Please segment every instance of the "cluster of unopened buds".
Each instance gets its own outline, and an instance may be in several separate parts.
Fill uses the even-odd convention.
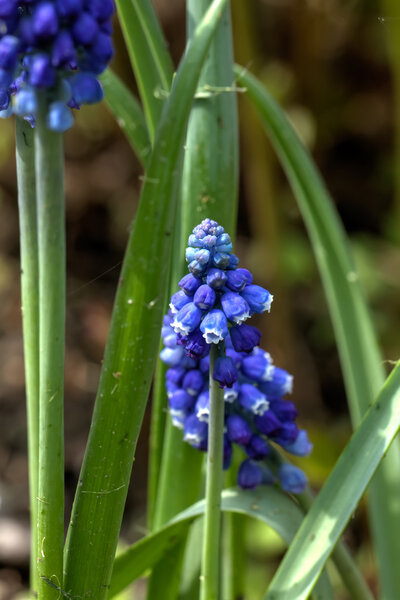
[[[111,38],[112,28],[111,20],[114,12],[113,0],[0,0],[0,117],[5,118],[14,113],[25,118],[33,125],[38,111],[38,92],[45,91],[47,110],[47,125],[49,129],[61,132],[72,126],[73,120],[71,109],[100,101],[104,95],[97,76],[104,71],[114,52]]]
[[[183,430],[184,440],[199,450],[207,451],[209,408],[209,353],[211,344],[218,344],[222,355],[216,359],[213,377],[224,390],[225,422],[224,441],[224,469],[230,466],[232,455],[232,443],[240,446],[247,456],[240,465],[238,473],[238,485],[243,488],[253,488],[261,484],[270,484],[279,481],[285,492],[300,493],[306,485],[306,477],[300,469],[289,463],[284,463],[275,474],[265,463],[271,452],[270,444],[277,444],[293,455],[307,456],[313,448],[305,430],[299,429],[295,423],[297,412],[293,403],[283,398],[292,388],[292,376],[282,369],[273,365],[270,355],[259,347],[261,335],[258,329],[244,322],[253,314],[271,310],[272,295],[262,287],[253,284],[251,272],[238,267],[238,259],[232,252],[232,245],[228,234],[214,221],[206,219],[193,230],[186,253],[190,273],[179,282],[180,291],[172,296],[169,313],[165,316],[162,331],[164,346],[160,357],[169,367],[166,373],[166,386],[169,402],[169,409],[173,424]]]

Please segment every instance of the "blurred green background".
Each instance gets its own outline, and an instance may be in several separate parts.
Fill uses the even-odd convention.
[[[327,183],[350,238],[353,251],[388,365],[400,355],[400,7],[397,0],[349,0],[232,0],[236,60],[262,79],[284,107],[315,159]],[[315,489],[322,484],[351,432],[339,362],[325,300],[305,230],[290,189],[244,93],[239,96],[241,135],[241,174],[238,231],[236,249],[242,264],[254,271],[255,279],[275,295],[271,316],[258,321],[263,334],[263,346],[271,352],[277,364],[291,371],[296,379],[293,398],[299,408],[301,425],[308,429],[315,448],[311,458],[301,461]],[[116,283],[129,228],[136,209],[141,183],[141,167],[104,103],[77,113],[75,126],[65,136],[66,168],[68,277],[66,379],[66,467],[67,507],[69,511],[86,441]],[[13,120],[0,122],[0,600],[12,599],[26,585],[28,573],[28,505],[24,387],[20,302],[18,225]],[[248,527],[248,600],[258,599],[283,550],[281,543],[259,524]],[[146,419],[137,453],[123,533],[130,542],[144,533],[148,423]],[[154,0],[176,65],[185,45],[185,4],[183,0]],[[359,507],[345,538],[356,554],[372,587],[376,581],[364,506]],[[136,89],[119,29],[116,22],[114,69],[135,92]],[[347,596],[338,588],[338,599]]]

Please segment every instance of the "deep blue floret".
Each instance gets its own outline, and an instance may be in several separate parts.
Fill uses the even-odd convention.
[[[209,345],[198,328],[191,333],[183,338],[179,336],[178,343],[184,345],[185,350],[188,355],[192,358],[197,359],[201,359],[205,357],[209,354]]]
[[[179,283],[179,287],[189,296],[193,296],[196,291],[200,286],[202,284],[202,280],[195,277],[190,273],[182,278]]]
[[[99,82],[96,77],[89,73],[77,73],[70,78],[68,82],[71,88],[73,100],[79,105],[82,104],[93,104],[99,102],[103,97],[103,91]]]
[[[200,393],[204,386],[204,377],[200,370],[196,369],[192,369],[187,372],[183,378],[182,383],[182,387],[189,395],[196,396]]]
[[[196,306],[193,302],[189,302],[184,305],[177,313],[172,323],[172,327],[174,328],[175,332],[181,334],[182,336],[186,336],[193,332],[200,324],[201,319],[203,314],[201,309]]]
[[[206,449],[208,432],[208,426],[204,421],[200,421],[194,413],[193,413],[187,417],[184,422],[184,440],[194,447],[200,449]]]
[[[245,375],[251,379],[255,380],[259,382],[264,382],[269,380],[272,376],[272,369],[273,369],[271,356],[266,352],[258,352],[244,358],[242,362],[242,368]]]
[[[238,474],[238,485],[244,489],[253,489],[261,484],[263,479],[262,474],[262,470],[259,464],[254,461],[249,459],[242,462],[239,469]]]
[[[193,298],[193,301],[196,306],[204,310],[210,310],[214,307],[216,300],[216,294],[213,288],[212,288],[206,284],[202,284],[196,291]]]
[[[221,388],[230,387],[237,381],[238,377],[237,369],[236,369],[234,361],[230,357],[226,356],[227,357],[218,357],[216,361],[213,373],[213,379],[219,383]]]
[[[204,390],[198,397],[195,407],[195,413],[197,417],[200,421],[208,423],[209,419],[210,406],[209,397],[209,392]]]
[[[171,300],[169,305],[172,312],[174,314],[178,313],[180,309],[188,303],[193,301],[193,298],[189,296],[182,290],[179,291],[172,295]]]
[[[268,456],[270,452],[270,447],[267,441],[259,435],[253,434],[248,444],[245,448],[246,453],[249,458],[256,460],[261,460]]]
[[[0,110],[3,111],[7,109],[9,105],[10,101],[10,97],[9,93],[3,90],[0,90]]]
[[[237,352],[243,352],[250,353],[255,347],[259,345],[261,337],[260,331],[256,328],[250,325],[244,323],[239,326],[232,327],[230,331],[230,335],[233,347]]]
[[[252,413],[256,415],[263,415],[269,408],[269,402],[267,398],[258,388],[253,385],[247,383],[243,383],[240,388],[239,401],[241,406]]]
[[[226,420],[226,425],[228,438],[232,441],[240,445],[244,445],[248,444],[250,440],[252,435],[252,431],[250,426],[246,419],[241,416],[237,414],[230,414]]]
[[[297,467],[288,463],[281,466],[279,470],[279,477],[282,485],[282,489],[288,492],[298,494],[304,491],[305,487],[307,483],[307,479],[303,471]]]
[[[32,28],[37,40],[47,40],[52,38],[57,34],[59,27],[59,19],[54,2],[48,1],[44,1],[37,4],[32,15]]]
[[[169,404],[171,412],[185,416],[193,407],[195,403],[193,396],[189,394],[182,389],[178,389],[172,393],[169,397]]]

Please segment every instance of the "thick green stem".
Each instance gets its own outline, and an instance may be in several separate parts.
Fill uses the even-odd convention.
[[[206,506],[205,511],[201,577],[200,596],[201,600],[218,600],[220,596],[220,539],[221,517],[221,497],[223,474],[223,440],[224,418],[224,395],[217,382],[213,379],[212,375],[218,354],[218,347],[213,345],[210,350],[210,409],[208,439],[207,468],[206,481]]]
[[[34,158],[34,147],[33,130],[27,122],[17,117],[16,122],[16,157],[17,169],[20,236],[21,274],[21,289],[24,347],[27,410],[28,450],[31,527],[31,546],[30,581],[32,594],[37,592],[37,527],[38,469],[38,433],[39,411],[39,357],[38,258],[36,200]]]
[[[53,586],[62,587],[62,571],[64,528],[64,462],[63,439],[63,399],[65,320],[65,233],[63,175],[63,150],[62,135],[48,130],[45,121],[45,106],[43,102],[37,120],[35,134],[35,154],[39,259],[40,381],[38,527],[38,554],[39,600],[57,600],[60,592]]]

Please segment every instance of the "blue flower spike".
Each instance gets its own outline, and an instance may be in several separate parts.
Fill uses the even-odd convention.
[[[207,450],[210,405],[209,384],[209,351],[212,344],[218,344],[218,355],[212,375],[224,391],[224,420],[225,424],[223,469],[230,468],[233,444],[239,446],[246,455],[238,471],[238,485],[244,489],[252,489],[260,485],[279,485],[288,493],[300,493],[306,485],[306,477],[300,469],[290,464],[274,473],[266,465],[272,446],[277,445],[293,456],[306,456],[313,450],[306,431],[296,426],[297,411],[294,404],[283,397],[292,391],[293,378],[288,372],[273,364],[270,354],[259,347],[261,335],[258,329],[247,322],[254,313],[270,312],[272,295],[265,289],[253,283],[253,276],[247,269],[239,268],[237,258],[232,252],[232,244],[229,236],[219,224],[206,218],[190,235],[186,256],[189,272],[179,282],[179,291],[172,295],[169,314],[164,317],[162,332],[164,346],[160,356],[167,366],[166,385],[172,424],[183,430],[183,440],[202,451]]]
[[[103,90],[97,78],[106,68],[114,53],[112,41],[112,18],[115,10],[113,0],[0,0],[0,117],[5,118],[13,113],[23,117],[33,125],[38,105],[38,94],[45,95],[47,109],[46,122],[49,129],[58,132],[64,132],[72,126],[73,120],[71,109],[101,101]]]

